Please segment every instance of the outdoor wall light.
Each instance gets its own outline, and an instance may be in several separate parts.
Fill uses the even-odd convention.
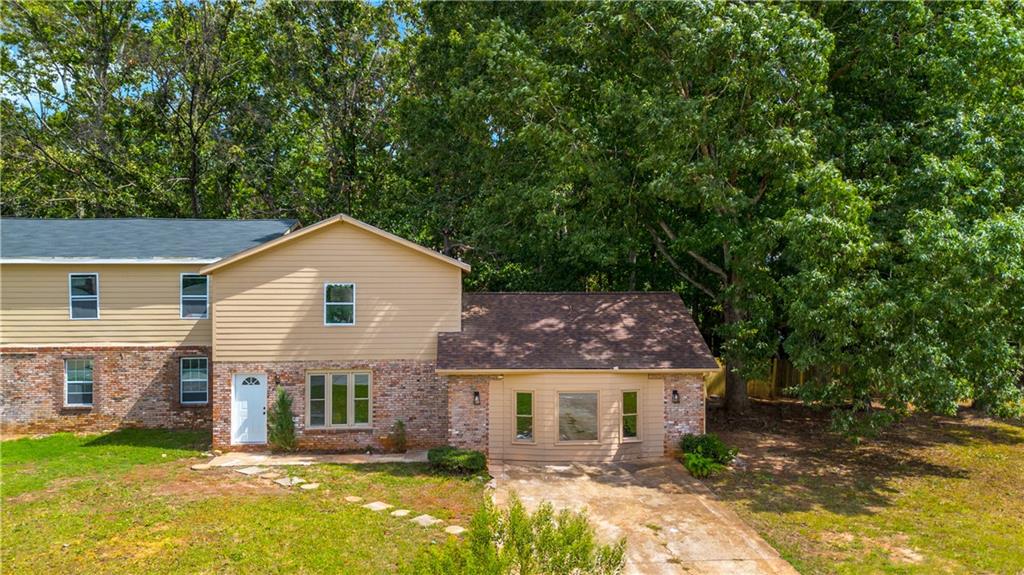
[[[671,397],[672,397],[672,403],[679,403],[680,399],[678,391],[678,390],[673,389]]]
[[[480,405],[480,392],[478,391],[473,391],[473,404],[476,405]]]

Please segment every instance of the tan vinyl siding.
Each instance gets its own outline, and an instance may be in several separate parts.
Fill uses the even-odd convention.
[[[74,264],[5,264],[0,267],[0,345],[83,345],[106,344],[161,345],[196,345],[207,346],[211,344],[211,320],[179,319],[180,273],[197,273],[201,265],[130,264],[104,265]],[[69,310],[69,273],[99,273],[99,320],[71,320]]]
[[[214,339],[214,353],[219,361],[351,360],[381,360],[402,359],[435,360],[437,333],[461,330],[461,269],[348,223],[336,223],[212,272]],[[355,283],[355,326],[324,326],[324,283]]]
[[[664,430],[663,379],[649,379],[647,374],[594,373],[568,374],[550,373],[546,374],[510,375],[491,381],[489,397],[489,456],[495,460],[543,462],[593,462],[661,458],[664,450]],[[591,443],[563,443],[558,441],[558,392],[598,392],[599,441]],[[515,392],[534,392],[534,443],[515,441]],[[621,409],[622,391],[639,391],[639,440],[621,441]]]

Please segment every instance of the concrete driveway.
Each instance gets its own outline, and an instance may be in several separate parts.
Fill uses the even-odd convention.
[[[798,573],[751,528],[721,502],[702,484],[691,477],[678,462],[666,461],[646,464],[552,465],[492,464],[491,472],[496,479],[495,502],[501,505],[507,502],[510,492],[514,490],[529,509],[535,509],[542,501],[550,501],[556,508],[585,509],[601,538],[609,543],[625,536],[627,540],[626,573],[647,574],[728,574],[733,575],[794,574]]]

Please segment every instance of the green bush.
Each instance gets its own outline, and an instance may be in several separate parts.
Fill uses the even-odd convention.
[[[709,458],[697,453],[684,453],[681,459],[683,464],[693,477],[700,479],[704,479],[717,472],[723,470],[725,466]]]
[[[485,471],[487,464],[485,455],[478,451],[457,448],[449,446],[444,446],[428,450],[428,460],[434,468],[445,473],[460,474],[475,474]]]
[[[685,454],[694,454],[699,455],[723,466],[731,463],[738,453],[737,449],[728,447],[716,434],[707,434],[699,435],[687,434],[682,437],[679,443],[680,450]]]
[[[297,444],[292,409],[292,400],[283,388],[278,387],[274,403],[268,414],[268,439],[273,451],[293,451]]]
[[[407,452],[407,443],[406,426],[403,420],[397,420],[394,424],[391,431],[387,437],[387,443],[390,451],[401,453]]]
[[[550,504],[544,504],[533,514],[527,512],[521,502],[513,495],[507,511],[498,511],[488,502],[474,516],[463,540],[452,539],[442,546],[429,549],[418,557],[404,572],[413,575],[444,575],[453,574],[476,575],[612,575],[622,572],[625,560],[625,539],[613,545],[603,545],[598,542],[585,514],[567,511],[555,512]]]

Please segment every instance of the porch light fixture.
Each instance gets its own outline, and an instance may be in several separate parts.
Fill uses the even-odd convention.
[[[671,397],[672,397],[672,403],[674,403],[678,404],[680,400],[678,390],[673,389]]]
[[[480,405],[480,392],[475,390],[473,392],[473,404],[476,405]]]

